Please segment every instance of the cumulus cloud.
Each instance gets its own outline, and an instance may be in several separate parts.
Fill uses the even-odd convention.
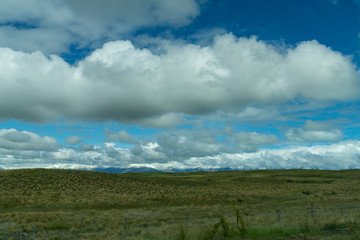
[[[39,52],[29,53],[18,52],[5,48],[0,48],[0,77],[2,81],[0,92],[0,117],[4,119],[14,118],[27,121],[40,122],[57,119],[61,117],[93,121],[103,121],[112,120],[127,123],[170,128],[183,121],[183,116],[222,112],[237,112],[240,108],[255,104],[259,106],[291,101],[297,98],[304,98],[316,101],[347,100],[359,97],[359,73],[350,59],[315,41],[301,42],[295,48],[281,49],[254,38],[237,38],[230,34],[215,37],[213,45],[203,46],[162,41],[160,46],[163,50],[161,54],[155,54],[148,50],[135,48],[131,42],[127,41],[110,42],[94,52],[76,66],[71,66],[55,55],[48,58]],[[248,109],[248,116],[252,109]]]
[[[151,0],[147,1],[135,0],[130,1],[124,0],[117,1],[111,0],[98,1],[96,0],[60,0],[56,1],[36,0],[30,0],[25,3],[19,0],[13,0],[9,2],[1,2],[2,6],[0,10],[0,46],[5,46],[17,50],[31,51],[40,50],[48,54],[55,53],[66,52],[70,45],[77,45],[81,47],[90,44],[96,44],[97,41],[106,39],[109,40],[118,38],[141,27],[166,26],[180,27],[189,23],[200,13],[200,6],[195,0],[184,0],[180,2],[175,0],[162,1],[158,0]]]
[[[282,149],[261,150],[253,153],[223,153],[211,156],[195,157],[186,158],[181,161],[174,160],[163,161],[160,153],[153,150],[158,147],[156,143],[151,143],[145,144],[143,150],[135,156],[127,149],[116,148],[114,145],[107,147],[112,149],[117,154],[108,154],[110,149],[94,149],[94,151],[84,152],[76,152],[73,150],[65,150],[61,149],[57,154],[52,154],[51,161],[47,160],[47,166],[71,168],[82,166],[82,168],[89,168],[113,166],[124,167],[138,167],[143,166],[150,167],[161,170],[170,170],[174,168],[184,169],[191,168],[197,168],[212,169],[229,167],[235,170],[266,169],[328,169],[332,170],[343,169],[356,169],[360,168],[360,142],[356,141],[347,141],[329,145],[321,145],[309,147],[304,147],[294,146]],[[154,157],[151,162],[150,159],[140,161],[135,157],[142,154],[151,155]],[[17,161],[19,166],[19,160],[14,159],[3,165],[6,169],[12,166],[9,162],[13,163]],[[38,161],[32,160],[32,164],[36,166],[42,163],[44,167],[44,161]],[[22,163],[29,163],[27,159],[22,159]]]
[[[55,153],[59,150],[59,145],[55,138],[46,136],[43,137],[31,132],[25,131],[21,131],[14,129],[0,129],[0,166],[6,168],[16,168],[37,167],[41,167],[46,165],[46,161],[40,161],[43,155]]]
[[[2,137],[5,137],[3,138],[12,142],[23,143],[23,142],[27,142],[31,139],[29,135],[25,133],[21,132],[14,131],[12,132],[8,132]]]
[[[356,141],[347,141],[329,145],[320,145],[308,147],[303,147],[295,146],[283,149],[263,150],[255,153],[235,154],[229,154],[222,156],[220,163],[231,166],[238,169],[297,169],[301,168],[310,169],[354,169],[360,167],[360,142]]]
[[[134,157],[139,158],[137,161],[154,162],[170,162],[168,161],[182,162],[188,159],[209,156],[214,156],[225,153],[248,152],[252,152],[263,146],[273,144],[278,142],[278,138],[274,135],[269,135],[250,132],[233,133],[232,129],[228,127],[223,131],[209,130],[202,129],[192,130],[182,130],[162,132],[157,135],[157,139],[151,140],[144,140],[132,146],[130,150]]]
[[[159,128],[172,129],[181,124],[184,122],[184,118],[183,114],[177,113],[165,113],[165,114],[144,119],[139,120],[134,122],[143,126],[153,128]]]
[[[15,129],[0,129],[0,148],[8,150],[12,150],[35,151],[43,151],[52,152],[57,150],[59,146],[55,138],[49,137],[48,136],[42,137],[34,133],[26,131],[19,131]]]
[[[104,133],[106,136],[106,140],[109,141],[116,141],[126,143],[136,143],[138,142],[137,139],[130,135],[127,131],[123,130],[118,132],[111,131],[110,129],[105,129]]]
[[[79,167],[89,169],[97,167],[121,167],[142,166],[153,167],[160,170],[175,168],[219,168],[228,167],[241,170],[256,169],[290,169],[294,168],[339,169],[347,169],[360,168],[360,142],[355,140],[323,145],[308,146],[290,146],[280,149],[261,149],[256,152],[238,152],[228,148],[229,144],[225,144],[223,140],[216,139],[217,133],[205,130],[161,133],[156,140],[144,140],[135,144],[129,149],[119,147],[113,142],[107,142],[102,145],[83,144],[78,148],[60,148],[55,139],[50,137],[40,137],[34,133],[3,128],[0,132],[0,165],[5,169],[15,168],[54,167],[75,168]],[[276,140],[273,136],[253,133],[236,133],[238,138],[247,140],[255,145],[269,143]],[[310,127],[314,123],[309,123]]]
[[[299,128],[295,129],[295,128],[290,129],[286,132],[286,136],[290,141],[299,142],[335,142],[340,140],[343,136],[343,134],[341,130],[337,128],[333,128],[331,125],[324,123],[317,122],[309,120],[308,120],[303,127],[304,128]]]
[[[145,141],[131,147],[130,150],[132,162],[136,163],[153,162],[163,162],[168,161],[167,156],[166,154],[158,150],[159,144],[156,142],[149,141]]]
[[[260,134],[255,132],[242,132],[234,134],[234,138],[239,150],[246,152],[253,152],[257,150],[260,146],[268,145],[272,145],[278,142],[279,141],[276,135],[272,135],[272,134],[268,135],[264,134]]]
[[[186,169],[189,168],[202,168],[206,169],[227,168],[229,167],[235,170],[270,169],[325,169],[329,170],[348,169],[358,169],[360,166],[360,141],[347,141],[329,145],[320,145],[308,147],[291,146],[287,148],[279,149],[262,150],[252,153],[224,153],[212,156],[198,157],[193,157],[181,162],[173,161],[161,163],[157,162],[138,164],[131,164],[131,166],[141,166],[152,167],[161,170],[168,170],[174,168]]]
[[[83,151],[93,151],[94,150],[94,146],[91,144],[84,144],[80,145],[79,149]]]
[[[65,144],[74,145],[81,143],[83,140],[83,139],[77,136],[69,136],[66,140],[65,142],[67,143]]]
[[[166,160],[175,160],[186,159],[192,157],[199,157],[218,154],[221,152],[226,152],[230,151],[229,146],[223,141],[217,141],[216,137],[216,133],[210,131],[202,130],[195,130],[191,131],[167,132],[160,133],[157,140],[158,146],[156,151],[160,152],[166,155]]]
[[[276,119],[277,121],[286,119],[281,113],[280,109],[276,106],[277,107],[271,106],[248,106],[236,113],[231,114],[226,116],[227,118],[236,119],[238,120],[236,121],[247,122],[267,122]]]
[[[43,154],[37,159],[32,159],[33,165],[32,167],[36,166],[49,167],[56,167],[75,168],[80,167],[85,169],[89,169],[93,168],[97,166],[102,167],[124,167],[129,165],[131,161],[131,155],[128,149],[118,148],[112,143],[106,143],[102,146],[98,145],[84,144],[79,147],[79,149],[67,148],[61,148],[54,152],[48,152]],[[6,165],[10,166],[14,164],[9,160]],[[135,163],[137,161],[132,161]]]

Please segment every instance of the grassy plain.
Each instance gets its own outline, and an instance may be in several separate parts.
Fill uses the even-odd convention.
[[[33,239],[35,232],[35,239],[186,239],[343,239],[360,239],[360,170],[334,171],[302,170],[272,170],[225,172],[163,173],[138,173],[116,174],[71,170],[28,169],[0,171],[0,239]],[[126,236],[124,236],[124,227],[126,217]],[[20,233],[27,233],[27,236],[20,237]]]

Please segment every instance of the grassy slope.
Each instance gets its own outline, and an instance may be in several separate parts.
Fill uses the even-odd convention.
[[[262,231],[269,237],[274,236],[268,226],[278,227],[278,236],[301,234],[301,230],[298,226],[304,226],[303,232],[309,232],[307,224],[315,225],[310,213],[310,202],[315,206],[315,221],[324,231],[312,231],[311,235],[323,235],[334,230],[350,237],[357,234],[357,226],[354,222],[360,215],[359,203],[360,197],[360,171],[274,170],[259,171],[175,173],[143,173],[113,174],[83,171],[61,170],[30,169],[0,171],[0,236],[10,232],[20,231],[31,232],[33,223],[37,225],[38,239],[50,239],[50,236],[68,239],[118,239],[123,233],[122,225],[126,216],[129,228],[126,239],[157,239],[163,235],[164,239],[175,238],[180,236],[197,239],[203,233],[199,229],[211,228],[222,217],[232,225],[235,217],[233,206],[240,210],[250,233],[254,228],[257,233],[247,234],[248,238],[265,238],[255,235]],[[187,213],[191,221],[189,232],[184,233]],[[275,211],[280,206],[282,220],[281,224],[277,224],[277,215]],[[341,217],[339,206],[343,200],[345,217]],[[342,226],[343,222],[351,222],[352,225]]]

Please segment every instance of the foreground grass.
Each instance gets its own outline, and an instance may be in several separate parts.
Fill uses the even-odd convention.
[[[332,171],[300,170],[262,171],[175,173],[145,173],[113,174],[82,171],[31,169],[23,170],[0,171],[0,238],[6,239],[15,238],[14,232],[28,233],[28,239],[32,238],[34,227],[36,239],[124,239],[124,225],[126,217],[126,239],[360,239],[360,201],[360,171]],[[277,211],[280,207],[281,222]],[[341,212],[341,200],[343,204],[343,212]],[[311,202],[314,207],[311,215]]]

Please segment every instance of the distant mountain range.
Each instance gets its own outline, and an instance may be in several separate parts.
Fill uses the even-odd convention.
[[[108,168],[95,168],[90,170],[93,171],[103,172],[112,173],[127,173],[146,172],[172,172],[176,173],[185,172],[191,172],[204,171],[208,172],[219,171],[233,171],[236,169],[226,168],[214,168],[210,169],[196,168],[192,168],[182,169],[172,168],[164,170],[159,170],[152,168],[145,167],[141,167],[135,168],[136,167],[128,168],[116,168],[110,167]]]
[[[185,169],[171,168],[163,170],[159,170],[154,168],[144,167],[119,168],[114,167],[102,168],[83,168],[79,167],[79,168],[74,167],[72,168],[62,167],[56,166],[58,167],[51,167],[47,169],[64,169],[79,170],[94,171],[98,172],[117,173],[130,173],[151,172],[172,172],[176,173],[187,172],[197,172],[202,171],[206,172],[225,171],[235,171],[238,169],[226,168],[213,168],[209,169],[201,168],[189,168]],[[3,170],[7,170],[5,169],[0,167],[0,171]]]
[[[152,172],[171,172],[175,173],[192,172],[206,172],[227,171],[239,171],[256,170],[260,170],[258,169],[235,169],[227,167],[223,168],[189,168],[183,169],[175,168],[171,168],[160,170],[153,168],[145,167],[141,167],[119,168],[114,167],[100,168],[102,167],[94,168],[85,168],[80,166],[76,167],[60,166],[53,166],[46,169],[61,169],[78,170],[93,171],[97,172],[118,173],[131,173]],[[314,168],[310,168],[313,170],[323,170],[325,169]],[[7,169],[5,169],[0,167],[0,171],[5,170]],[[283,170],[286,168],[280,168],[276,170]],[[298,168],[301,169],[310,169],[308,168]],[[272,169],[267,169],[270,170]]]

